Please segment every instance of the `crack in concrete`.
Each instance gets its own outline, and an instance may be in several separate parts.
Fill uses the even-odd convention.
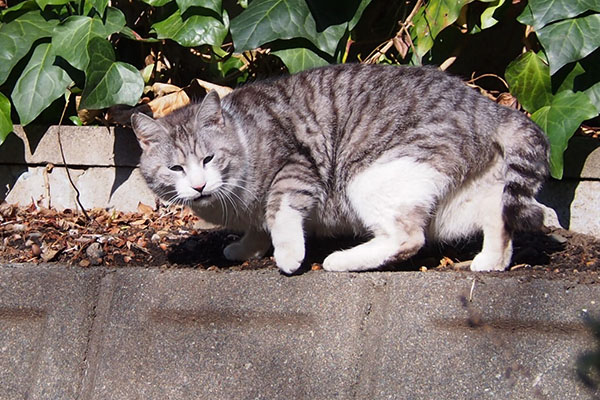
[[[82,370],[82,376],[77,397],[77,400],[85,400],[90,398],[94,387],[95,379],[99,361],[98,357],[102,346],[102,340],[104,336],[104,328],[108,321],[108,317],[111,304],[114,287],[114,271],[110,271],[103,268],[102,274],[98,280],[96,295],[96,301],[90,313],[91,322],[88,330],[86,347],[83,355]]]

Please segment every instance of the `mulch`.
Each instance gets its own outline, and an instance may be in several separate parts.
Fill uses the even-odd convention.
[[[87,215],[73,210],[58,211],[39,207],[33,204],[28,207],[19,207],[5,203],[0,206],[0,263],[58,263],[85,268],[97,265],[118,268],[132,266],[141,266],[151,268],[196,268],[220,271],[263,269],[276,269],[273,258],[269,256],[240,263],[226,260],[222,254],[223,247],[240,237],[236,233],[211,227],[187,210],[179,208],[161,208],[157,210],[141,204],[135,214],[101,209],[88,210]],[[501,276],[543,277],[551,279],[564,278],[587,284],[600,283],[600,241],[593,237],[561,229],[546,229],[545,232],[517,234],[514,241],[513,263],[508,271],[494,274]],[[431,245],[409,260],[389,265],[383,269],[394,271],[468,271],[468,261],[480,250],[481,238],[450,245]],[[307,255],[303,271],[320,269],[323,258],[333,251],[355,245],[359,240],[350,238],[326,239],[314,239],[307,240]]]

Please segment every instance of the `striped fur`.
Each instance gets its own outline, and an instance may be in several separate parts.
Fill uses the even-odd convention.
[[[541,212],[534,198],[548,172],[548,142],[543,132],[520,112],[499,106],[454,78],[436,69],[392,66],[336,65],[240,87],[221,100],[210,93],[201,104],[193,104],[157,121],[137,113],[131,121],[143,149],[141,170],[151,188],[165,199],[190,205],[202,218],[246,233],[241,241],[224,249],[229,259],[242,259],[263,255],[273,243],[277,264],[285,273],[295,272],[304,258],[304,234],[311,233],[330,235],[352,233],[371,237],[370,245],[335,253],[324,261],[325,270],[358,270],[375,268],[394,259],[410,257],[424,242],[424,234],[431,239],[450,240],[484,230],[484,253],[472,268],[478,270],[505,269],[510,261],[510,236],[515,230],[537,228],[541,223]],[[498,210],[477,220],[474,215],[485,215],[485,208]]]

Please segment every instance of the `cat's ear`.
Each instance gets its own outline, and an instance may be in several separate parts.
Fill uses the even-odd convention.
[[[224,125],[224,120],[222,112],[221,102],[219,96],[215,90],[211,90],[205,97],[196,113],[196,120],[206,120],[208,116],[209,121],[218,125]]]
[[[141,113],[134,113],[131,117],[131,125],[137,138],[142,150],[146,150],[153,142],[157,142],[159,135],[163,135],[167,134],[166,129],[157,121],[148,115]]]

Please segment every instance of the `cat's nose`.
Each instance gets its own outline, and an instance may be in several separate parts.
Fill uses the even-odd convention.
[[[202,192],[206,185],[204,183],[203,185],[195,186],[193,186],[193,189],[197,191],[198,193],[202,193]]]

